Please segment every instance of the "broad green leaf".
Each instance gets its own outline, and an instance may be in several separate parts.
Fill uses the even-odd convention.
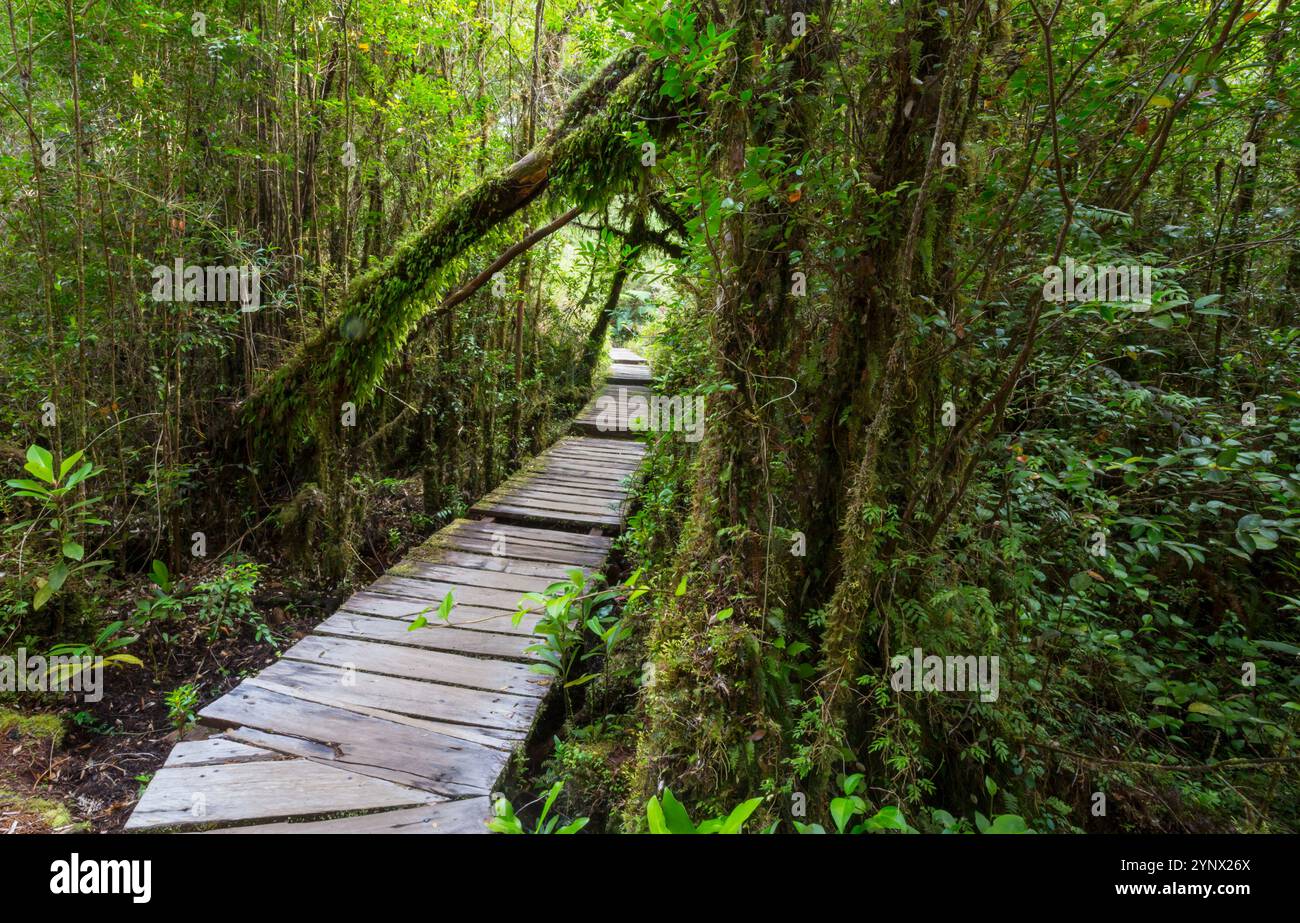
[[[830,804],[830,811],[838,832],[843,833],[849,821],[858,812],[853,799],[849,797],[833,798]]]
[[[53,594],[55,590],[47,580],[42,580],[34,596],[32,605],[34,610],[40,610]]]
[[[697,832],[695,827],[684,807],[673,795],[670,789],[665,788],[662,794],[662,804],[664,818],[670,833],[677,834],[693,834]]]
[[[657,798],[652,796],[647,805],[647,820],[649,829],[651,834],[666,834],[670,833],[666,823],[662,809]]]
[[[74,453],[63,460],[59,467],[59,479],[62,480],[84,454],[84,449]]]
[[[64,562],[60,562],[52,568],[47,576],[48,584],[52,587],[52,591],[58,591],[63,585],[70,573],[68,566]]]
[[[887,806],[882,808],[866,821],[864,825],[867,830],[897,830],[903,832],[909,832],[913,829],[907,823],[899,808],[895,806]]]
[[[27,451],[25,469],[38,479],[48,484],[54,484],[55,480],[53,472],[53,458],[49,451],[38,445],[31,445]]]
[[[1004,814],[996,816],[988,829],[982,832],[990,834],[1022,834],[1028,832],[1028,828],[1023,818],[1012,814]]]
[[[720,834],[737,834],[741,832],[744,822],[751,816],[763,799],[760,796],[741,803],[734,808],[723,823],[719,831]]]

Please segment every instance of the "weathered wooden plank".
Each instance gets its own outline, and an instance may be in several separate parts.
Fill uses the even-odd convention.
[[[614,384],[627,383],[643,384],[648,383],[652,380],[652,375],[647,365],[617,362],[611,364],[607,381]]]
[[[559,513],[574,512],[596,515],[616,515],[623,501],[610,498],[595,498],[576,491],[554,492],[531,488],[518,488],[502,494],[495,494],[481,502],[485,505],[499,503],[528,506],[551,510]]]
[[[405,587],[393,581],[381,590],[358,592],[341,606],[341,610],[399,620],[404,623],[412,622],[417,613],[424,612],[430,627],[444,624],[435,617],[437,609],[447,590],[429,590],[422,586]],[[512,616],[516,608],[489,607],[474,605],[460,601],[460,594],[453,589],[453,608],[446,625],[475,632],[497,632],[506,634],[527,636],[532,634],[538,620],[536,616],[524,616],[516,626]],[[408,594],[420,594],[418,599]],[[514,596],[514,603],[518,602],[519,596]],[[422,628],[415,631],[425,631],[429,628]]]
[[[547,687],[546,679],[523,663],[468,656],[399,645],[310,634],[285,652],[282,658],[372,673],[534,697],[543,696]]]
[[[414,808],[379,811],[355,816],[326,820],[290,823],[258,824],[220,828],[209,832],[224,834],[471,834],[489,833],[485,822],[492,816],[489,798],[469,798]]]
[[[507,541],[503,544],[493,539],[479,539],[464,537],[448,542],[448,549],[469,553],[497,557],[503,560],[515,560],[543,564],[553,564],[565,567],[597,568],[604,564],[606,556],[604,552],[582,551],[569,547],[551,546],[545,547],[518,540]]]
[[[522,634],[511,635],[486,631],[460,629],[431,622],[428,626],[412,631],[408,629],[406,621],[341,611],[332,616],[316,628],[316,633],[333,637],[364,639],[395,645],[501,658],[513,658],[526,662],[535,659],[523,650],[536,639]]]
[[[621,501],[626,499],[626,490],[620,487],[598,484],[588,479],[542,473],[520,480],[507,483],[492,493],[493,497],[518,491],[538,491],[561,494],[605,501]]]
[[[408,597],[422,601],[436,608],[448,593],[453,594],[454,605],[458,607],[493,608],[513,612],[517,607],[521,595],[519,591],[500,590],[467,584],[428,580],[415,577],[386,574],[370,585],[371,591],[392,596]]]
[[[461,567],[447,563],[426,563],[415,561],[408,561],[392,569],[389,573],[398,576],[452,583],[476,585],[485,588],[509,591],[517,593],[535,592],[545,588],[552,580],[534,575],[519,574],[514,572]]]
[[[126,825],[127,830],[167,827],[171,828],[314,815],[337,812],[415,806],[440,800],[436,795],[306,759],[163,768],[155,775]]]
[[[538,474],[528,480],[527,484],[539,487],[569,487],[580,490],[591,497],[598,497],[621,500],[627,497],[628,491],[622,487],[600,486],[584,478],[576,477],[566,477],[562,474]]]
[[[463,740],[398,719],[308,701],[258,687],[247,681],[199,712],[202,719],[215,726],[253,728],[300,741],[305,756],[318,752],[314,745],[325,744],[335,754],[331,763],[447,796],[488,794],[504,767],[509,754],[482,744]]]
[[[471,511],[482,515],[513,516],[527,520],[540,522],[549,521],[608,527],[618,526],[621,522],[617,516],[607,516],[584,513],[566,513],[562,511],[535,508],[509,503],[499,503],[473,507]]]
[[[525,738],[522,732],[417,717],[333,696],[327,688],[306,690],[277,683],[259,674],[244,681],[254,687],[308,703],[338,708],[365,716],[371,716],[423,730],[434,732],[459,741],[465,741],[493,749],[509,751]],[[279,748],[296,753],[293,748]]]
[[[635,472],[629,471],[616,471],[602,465],[599,470],[591,467],[587,468],[562,463],[558,461],[534,470],[531,476],[549,476],[568,479],[578,479],[606,489],[612,489],[626,492],[629,480]]]
[[[582,449],[605,452],[621,456],[634,457],[643,455],[646,450],[644,445],[637,443],[631,443],[621,440],[576,436],[569,436],[558,441],[547,453],[561,452],[573,449]]]
[[[498,532],[504,534],[508,542],[516,540],[531,541],[546,545],[563,546],[572,546],[583,549],[607,552],[613,542],[607,537],[503,523],[486,523],[459,518],[444,530],[449,537],[462,534],[485,535],[489,537]]]
[[[264,669],[257,677],[257,682],[286,687],[305,697],[318,701],[324,696],[328,704],[358,705],[436,721],[518,732],[526,731],[537,709],[537,701],[530,697],[346,669],[332,665],[294,660],[282,660]]]
[[[505,556],[494,556],[490,554],[479,554],[454,550],[448,550],[440,556],[438,563],[461,568],[525,575],[553,581],[567,578],[571,566],[559,563],[535,561]]]
[[[282,755],[265,749],[247,745],[224,736],[214,736],[199,740],[182,741],[176,744],[164,763],[165,768],[185,766],[197,766],[283,759]]]
[[[607,459],[617,463],[628,465],[645,453],[642,443],[613,438],[573,437],[573,441],[566,444],[558,444],[535,460],[534,465],[543,465],[553,460],[569,458],[588,459]],[[603,444],[598,446],[591,445],[594,441]]]
[[[539,616],[527,614],[515,625],[515,610],[477,606],[456,602],[452,594],[453,609],[445,622],[435,616],[435,606],[428,606],[430,611],[424,616],[430,621],[425,627],[413,629],[412,634],[449,627],[475,633],[493,632],[519,638],[529,638],[537,627]],[[386,619],[392,619],[401,625],[408,625],[413,620],[410,614],[386,615],[382,611],[382,601],[404,603],[410,601],[396,597],[385,597],[377,593],[358,593],[342,605],[345,611],[355,611],[360,615],[372,615]]]

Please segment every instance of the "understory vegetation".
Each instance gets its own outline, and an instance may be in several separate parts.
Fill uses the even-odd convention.
[[[496,833],[870,833],[1297,832],[1300,798],[1300,19],[1291,0],[769,0],[765,2],[241,0],[182,10],[144,1],[5,0],[0,70],[0,368],[6,400],[0,413],[0,655],[103,656],[108,672],[102,703],[0,688],[0,807],[13,800],[26,829],[116,829],[171,743],[195,726],[199,712],[566,431],[608,365],[607,344],[633,347],[651,364],[654,394],[704,406],[702,440],[669,425],[643,435],[649,449],[612,560],[519,602],[543,616],[531,654],[555,687],[553,706],[516,763],[490,825]]]

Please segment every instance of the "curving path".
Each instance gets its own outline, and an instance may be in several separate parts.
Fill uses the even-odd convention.
[[[549,688],[549,678],[528,669],[536,616],[511,624],[521,594],[541,591],[575,567],[594,573],[603,566],[645,448],[627,432],[599,432],[594,426],[599,394],[574,423],[579,435],[562,439],[473,507],[468,516],[442,529],[372,584],[357,593],[274,663],[199,712],[200,724],[211,736],[178,743],[146,789],[127,823],[127,831],[366,833],[486,832],[490,796],[513,752],[527,737]],[[603,393],[650,384],[646,361],[628,350],[614,349],[611,375]],[[456,602],[446,625],[432,615],[449,591]],[[429,626],[409,631],[415,615],[428,610]]]

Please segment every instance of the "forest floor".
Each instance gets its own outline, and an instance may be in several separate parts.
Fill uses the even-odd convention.
[[[121,830],[145,785],[183,733],[170,718],[166,693],[190,683],[199,690],[193,714],[268,664],[328,615],[345,596],[343,589],[330,596],[314,593],[298,579],[290,562],[258,558],[264,565],[252,602],[275,638],[276,647],[255,638],[247,625],[211,640],[204,626],[172,622],[150,627],[131,648],[146,665],[105,669],[102,699],[95,703],[66,703],[52,708],[10,695],[0,699],[0,834],[85,831],[109,833]],[[423,513],[419,477],[404,481],[390,481],[374,492],[367,507],[366,535],[355,580],[365,584],[392,565],[412,546],[424,540],[433,530]],[[149,576],[141,574],[119,581],[106,601],[112,618],[125,618],[150,590]],[[183,576],[191,587],[217,574],[221,563],[210,559]],[[155,635],[165,628],[171,635],[168,643]]]

